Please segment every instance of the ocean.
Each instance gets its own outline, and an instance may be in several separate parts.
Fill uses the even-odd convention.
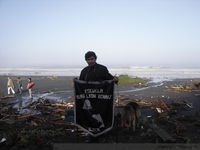
[[[196,65],[179,65],[175,64],[177,65],[127,65],[119,66],[121,65],[116,66],[112,65],[108,66],[107,67],[109,71],[112,75],[117,75],[126,74],[132,77],[137,77],[155,79],[155,78],[160,79],[166,79],[187,78],[200,78],[200,66]],[[19,68],[0,68],[0,75],[3,76],[55,76],[72,76],[77,77],[79,76],[80,72],[84,66],[80,67],[74,66],[76,67],[65,67],[61,66],[63,67],[39,67]]]

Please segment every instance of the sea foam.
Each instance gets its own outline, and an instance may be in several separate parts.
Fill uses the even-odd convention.
[[[160,66],[130,66],[116,67],[108,66],[107,68],[112,75],[117,75],[126,74],[132,77],[153,78],[157,78],[157,79],[161,78],[165,79],[180,78],[200,78],[200,67],[180,67]],[[81,67],[71,67],[53,68],[48,67],[48,68],[43,67],[40,68],[0,68],[0,75],[13,76],[75,76],[75,77],[79,76],[82,69]]]

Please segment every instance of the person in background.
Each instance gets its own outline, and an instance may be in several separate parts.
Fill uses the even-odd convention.
[[[18,87],[18,91],[21,95],[22,91],[22,79],[21,81],[20,77],[18,77],[17,82]]]
[[[11,78],[9,76],[8,79],[7,85],[8,89],[8,94],[10,94],[10,89],[14,95],[15,94],[14,87],[14,85]]]
[[[30,79],[32,78],[28,78],[28,83],[27,88],[29,91],[30,98],[32,98],[33,97],[32,92],[32,87],[33,87],[35,83]]]

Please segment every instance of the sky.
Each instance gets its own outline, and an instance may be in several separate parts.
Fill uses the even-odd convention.
[[[0,68],[11,67],[54,66],[87,66],[84,56],[87,51],[94,51],[97,56],[97,62],[104,65],[122,65],[126,64],[135,65],[142,63],[148,64],[153,62],[158,63],[190,63],[200,66],[199,60],[200,52],[200,0],[16,0],[0,0]]]

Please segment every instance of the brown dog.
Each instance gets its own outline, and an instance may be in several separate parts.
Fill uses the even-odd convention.
[[[126,127],[126,129],[130,129],[128,128],[132,127],[132,130],[135,131],[136,126],[139,127],[139,118],[141,113],[140,112],[140,108],[138,104],[134,102],[131,102],[129,103],[123,108],[121,118],[121,125],[122,127]]]

